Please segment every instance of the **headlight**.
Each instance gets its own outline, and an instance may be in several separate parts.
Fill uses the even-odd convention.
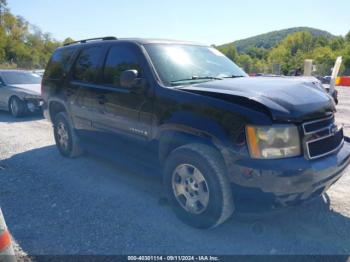
[[[251,157],[259,159],[271,159],[291,157],[300,155],[301,151],[299,133],[297,127],[290,125],[286,126],[280,125],[282,126],[247,126],[246,129],[247,141]]]

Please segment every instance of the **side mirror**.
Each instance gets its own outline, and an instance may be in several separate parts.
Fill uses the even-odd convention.
[[[138,83],[140,79],[138,77],[138,71],[136,70],[125,70],[127,71],[123,71],[120,77],[120,83],[122,87],[129,88],[135,87]]]

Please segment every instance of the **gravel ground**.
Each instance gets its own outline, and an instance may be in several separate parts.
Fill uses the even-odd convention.
[[[350,137],[350,88],[348,87],[338,87],[337,90],[338,90],[338,94],[340,99],[339,104],[337,107],[338,114],[336,114],[338,123],[340,123],[344,125],[345,134]]]
[[[204,231],[193,229],[181,223],[163,200],[162,186],[159,178],[143,172],[137,173],[128,168],[99,158],[88,155],[72,160],[61,157],[55,148],[50,124],[41,117],[13,120],[6,112],[0,112],[0,202],[8,225],[16,242],[16,249],[19,256],[31,255],[94,254],[235,254],[350,254],[350,168],[340,181],[330,189],[326,195],[304,205],[273,212],[254,214],[240,213],[218,228]],[[350,135],[350,88],[339,88],[340,98],[338,121],[345,124],[347,135]]]

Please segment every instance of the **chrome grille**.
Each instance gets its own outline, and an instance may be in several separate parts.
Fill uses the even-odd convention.
[[[302,125],[305,137],[305,148],[309,159],[315,159],[323,157],[331,154],[335,152],[340,149],[344,142],[343,128],[338,128],[335,122],[334,115],[325,118],[307,122]]]
[[[332,124],[333,126],[335,121],[334,119],[334,115],[329,116],[329,117],[321,119],[308,122],[305,123],[301,126],[303,126],[303,130],[305,135],[309,135],[315,133],[328,129]]]

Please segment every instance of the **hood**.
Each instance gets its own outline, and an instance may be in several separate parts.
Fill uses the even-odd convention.
[[[24,92],[35,95],[41,95],[41,84],[15,84],[17,85],[12,85],[12,86],[17,88]]]
[[[301,78],[265,77],[242,77],[244,78],[227,79],[208,82],[187,86],[180,89],[205,95],[211,96],[230,101],[230,98],[235,97],[234,101],[244,105],[244,101],[249,101],[246,106],[251,106],[252,102],[258,103],[264,107],[270,112],[271,116],[274,120],[291,121],[299,122],[309,119],[320,117],[335,111],[335,106],[331,97],[316,83],[311,79]],[[243,98],[240,102],[239,97]]]

